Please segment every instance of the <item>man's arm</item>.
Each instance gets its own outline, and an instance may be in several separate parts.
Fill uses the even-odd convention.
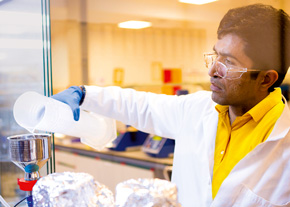
[[[86,96],[80,109],[91,111],[120,121],[128,125],[133,126],[139,130],[169,138],[173,138],[180,130],[182,122],[182,114],[178,112],[182,107],[180,104],[180,99],[176,96],[170,96],[162,94],[157,94],[137,91],[132,89],[124,89],[114,86],[106,87],[90,86],[86,86]]]

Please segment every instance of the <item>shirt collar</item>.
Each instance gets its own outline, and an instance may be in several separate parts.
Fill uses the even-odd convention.
[[[224,113],[228,111],[229,107],[228,105],[221,105],[217,104],[215,107],[216,111],[220,113]]]
[[[247,112],[247,113],[251,115],[255,122],[257,122],[261,120],[263,116],[282,100],[282,96],[281,89],[279,88],[274,88],[276,89],[272,92],[265,98],[261,101],[255,106]]]
[[[272,92],[265,98],[256,105],[246,113],[242,116],[246,116],[250,115],[253,119],[256,123],[257,122],[271,109],[282,100],[282,96],[281,89],[279,88],[274,88],[276,89]],[[228,105],[220,105],[218,104],[215,106],[216,110],[220,113],[224,113],[228,111],[229,107]]]

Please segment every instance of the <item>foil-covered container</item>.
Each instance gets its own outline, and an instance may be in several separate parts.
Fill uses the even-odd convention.
[[[131,179],[118,184],[116,187],[116,206],[119,207],[182,207],[178,202],[177,195],[177,189],[176,185],[166,180],[159,179],[155,178],[156,179]]]
[[[34,187],[32,192],[33,198],[34,206],[41,207],[103,207],[111,207],[115,206],[113,193],[105,186],[101,184],[94,180],[93,176],[86,173],[63,172],[65,173],[56,173],[50,174],[38,180]]]

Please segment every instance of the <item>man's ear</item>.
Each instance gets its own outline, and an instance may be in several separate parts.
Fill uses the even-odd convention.
[[[260,84],[262,92],[263,91],[267,91],[269,87],[270,88],[277,80],[279,75],[278,75],[277,71],[273,70],[268,70],[266,71],[262,71],[261,75],[262,75]]]

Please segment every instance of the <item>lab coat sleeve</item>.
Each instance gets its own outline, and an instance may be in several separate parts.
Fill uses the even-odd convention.
[[[90,86],[86,86],[86,96],[81,107],[84,110],[90,111],[95,113],[121,121],[125,124],[130,125],[142,131],[169,138],[174,138],[181,128],[183,115],[180,111],[180,106],[182,109],[182,98],[175,96],[161,94],[157,94],[146,92],[142,92],[131,89],[124,89],[114,86],[106,87]]]

